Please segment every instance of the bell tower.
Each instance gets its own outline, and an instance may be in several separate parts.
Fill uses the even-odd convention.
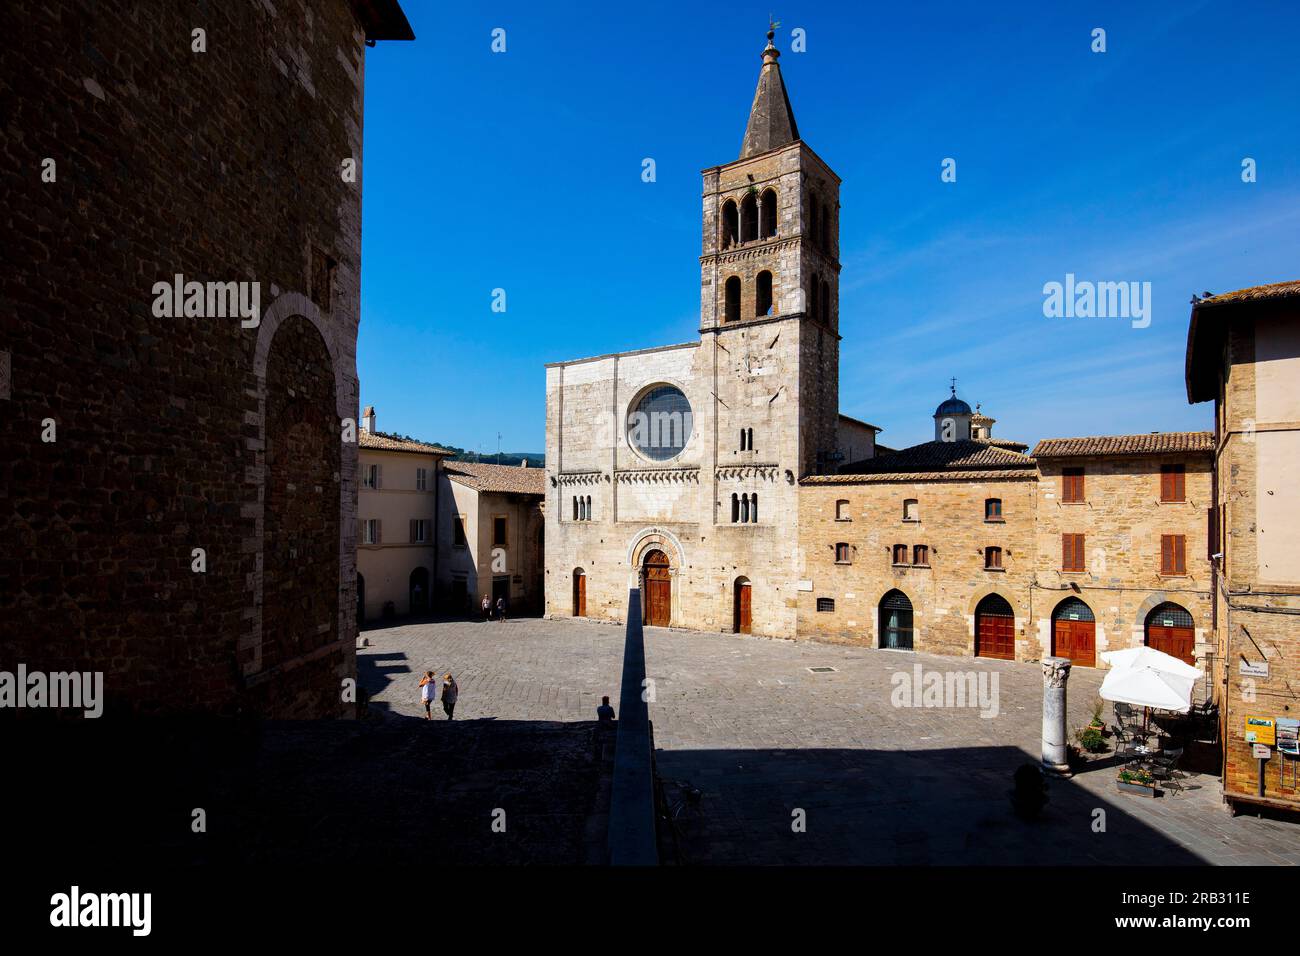
[[[744,355],[747,376],[757,367],[765,379],[755,387],[768,390],[770,403],[789,402],[795,407],[782,426],[798,437],[791,469],[800,475],[834,471],[838,406],[838,271],[839,177],[800,137],[779,63],[774,24],[769,31],[738,160],[703,171],[703,229],[701,265],[701,336],[716,341],[728,356]],[[768,346],[766,355],[756,348],[759,341]],[[745,397],[759,407],[759,395]]]

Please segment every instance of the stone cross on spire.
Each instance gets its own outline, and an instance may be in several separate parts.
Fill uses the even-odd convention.
[[[741,160],[791,143],[799,138],[797,126],[777,61],[780,55],[773,43],[776,29],[780,24],[769,17],[768,44],[762,52],[763,62],[742,145]]]

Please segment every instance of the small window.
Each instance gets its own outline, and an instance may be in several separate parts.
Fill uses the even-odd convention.
[[[1185,502],[1185,464],[1168,464],[1161,466],[1161,482],[1160,501],[1165,502]]]
[[[421,491],[427,490],[427,483],[428,471],[424,468],[416,468],[416,490]]]
[[[310,297],[317,306],[324,311],[331,311],[332,305],[334,279],[338,261],[318,249],[314,249],[312,256],[312,273],[310,279]]]
[[[929,550],[927,545],[915,545],[913,551],[913,564],[919,566],[929,566]]]
[[[919,503],[917,499],[905,499],[903,509],[903,520],[910,522],[919,522]]]
[[[506,516],[493,516],[493,546],[505,547],[507,543],[508,522]]]
[[[1003,556],[1001,547],[987,547],[984,552],[985,560],[985,569],[990,570],[1001,570],[1003,567]]]
[[[740,431],[740,451],[754,451],[754,437],[752,428],[742,428]]]
[[[758,498],[757,493],[753,493],[750,497],[751,501],[750,506],[750,520],[753,524],[758,522]]]
[[[835,603],[834,599],[828,598],[817,598],[816,607],[818,612],[833,612],[835,609]]]
[[[409,539],[410,543],[425,543],[427,536],[427,530],[428,522],[424,519],[411,519],[409,531],[410,535]]]
[[[467,539],[465,529],[465,515],[455,515],[453,522],[453,542],[456,547],[467,547]]]
[[[380,476],[381,466],[377,464],[370,464],[363,467],[362,480],[362,487],[366,489],[377,490],[380,486]]]
[[[985,521],[990,522],[999,522],[1003,521],[1002,504],[1002,500],[997,498],[991,498],[985,500]]]
[[[586,520],[590,521],[593,519],[592,500],[591,496],[589,494],[585,499],[585,510]]]
[[[1084,545],[1086,536],[1082,534],[1062,534],[1062,570],[1068,572],[1083,572],[1085,568]]]
[[[1085,501],[1084,468],[1080,467],[1063,468],[1062,477],[1062,501],[1069,503],[1081,503]]]
[[[732,523],[738,523],[740,520],[740,510],[739,495],[734,492],[731,496],[731,519]]]
[[[1186,573],[1185,551],[1186,535],[1161,535],[1161,573],[1167,575],[1181,575]]]
[[[840,542],[835,545],[835,559],[837,564],[847,564],[851,563],[851,551],[849,543]]]
[[[755,289],[755,317],[763,317],[772,312],[773,302],[773,277],[771,272],[766,270],[757,273]]]
[[[362,530],[362,543],[369,545],[380,544],[380,523],[379,519],[367,519],[363,521]]]
[[[908,564],[909,550],[907,545],[903,544],[895,544],[892,550],[892,563],[896,566],[905,566]]]
[[[849,501],[845,499],[841,499],[836,501],[836,521],[851,521],[850,509],[850,505]]]
[[[741,317],[741,279],[737,276],[731,276],[726,281],[724,287],[724,321],[731,322],[739,321]]]
[[[572,520],[576,521],[580,520],[579,513],[579,500],[577,496],[573,496],[572,501]]]

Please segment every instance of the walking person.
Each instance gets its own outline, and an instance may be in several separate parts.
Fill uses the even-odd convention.
[[[421,699],[424,707],[427,720],[432,719],[431,708],[437,694],[437,677],[430,669],[418,683],[421,690]]]
[[[449,720],[453,719],[453,713],[458,697],[458,685],[449,671],[444,677],[441,697],[443,708]]]
[[[491,603],[488,595],[484,593],[481,605],[484,623],[491,620]]]
[[[504,596],[498,598],[496,605],[498,619],[503,622],[506,620],[506,602]]]

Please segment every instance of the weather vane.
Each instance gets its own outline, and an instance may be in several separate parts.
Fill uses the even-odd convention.
[[[769,30],[767,36],[770,42],[774,38],[775,32],[781,25],[779,21],[775,21],[772,15],[769,13]]]

